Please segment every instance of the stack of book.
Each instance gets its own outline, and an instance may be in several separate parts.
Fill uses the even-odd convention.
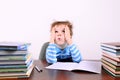
[[[102,57],[102,63],[103,67],[105,70],[106,71],[110,74],[115,77],[120,77],[120,42],[109,42],[107,43],[101,43]]]
[[[30,75],[34,67],[33,62],[32,56],[31,55],[29,51],[28,52],[28,48],[30,44],[28,43],[11,42],[0,42],[0,79],[7,78],[26,78],[30,77]]]

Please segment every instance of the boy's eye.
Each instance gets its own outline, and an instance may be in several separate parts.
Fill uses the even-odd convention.
[[[55,31],[56,34],[58,31]]]
[[[65,33],[65,30],[61,31]]]

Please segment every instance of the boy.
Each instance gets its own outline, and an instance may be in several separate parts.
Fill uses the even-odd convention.
[[[75,62],[79,63],[81,60],[81,56],[80,52],[77,48],[75,44],[73,44],[72,39],[73,32],[72,31],[72,24],[68,21],[58,21],[54,22],[51,26],[51,36],[49,44],[46,50],[46,59],[48,63],[53,64],[51,63],[62,62]]]

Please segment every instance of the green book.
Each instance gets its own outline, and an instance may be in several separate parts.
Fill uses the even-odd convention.
[[[9,72],[9,73],[16,72],[27,72],[27,68],[17,68],[19,69],[14,68],[12,69],[0,69],[0,73],[4,73]]]

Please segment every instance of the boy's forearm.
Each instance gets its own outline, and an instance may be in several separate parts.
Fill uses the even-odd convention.
[[[74,44],[70,45],[71,56],[72,56],[74,62],[80,62],[82,58],[81,55],[80,51],[79,50],[76,46],[77,45]]]
[[[68,45],[72,45],[73,43],[72,39],[71,39],[67,41]]]
[[[57,62],[56,53],[55,49],[54,44],[52,44],[50,43],[46,51],[46,59],[48,63],[53,63]]]
[[[53,63],[57,62],[57,59],[58,58],[54,57],[50,58],[52,57],[47,54],[51,54],[53,56],[53,54],[51,53],[46,53],[46,59],[48,63]],[[54,55],[55,56],[55,53]]]
[[[51,39],[50,42],[52,44],[54,44],[54,39]]]

